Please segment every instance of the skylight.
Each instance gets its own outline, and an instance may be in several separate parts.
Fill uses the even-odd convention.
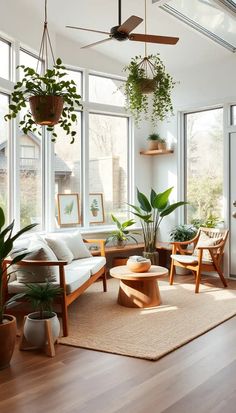
[[[169,0],[163,1],[157,0],[153,0],[153,3],[160,3],[161,8],[183,21],[200,32],[206,35],[223,46],[234,52],[236,51],[236,0]]]

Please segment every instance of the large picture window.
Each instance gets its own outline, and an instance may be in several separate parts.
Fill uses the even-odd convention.
[[[89,119],[89,189],[90,193],[102,193],[104,206],[104,221],[106,225],[112,223],[111,216],[111,212],[121,220],[127,218],[127,167],[128,145],[128,119],[125,117],[95,114],[90,114]]]
[[[185,114],[185,144],[186,166],[185,175],[186,181],[186,199],[189,203],[186,209],[187,213],[187,222],[199,221],[204,222],[210,217],[217,218],[219,221],[223,219],[223,108]]]
[[[4,210],[5,214],[7,214],[8,208],[8,167],[7,169],[8,161],[8,153],[9,131],[9,123],[5,122],[4,115],[7,113],[9,101],[9,96],[0,92],[0,204]]]

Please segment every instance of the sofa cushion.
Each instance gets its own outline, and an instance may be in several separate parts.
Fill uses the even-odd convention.
[[[18,283],[40,283],[45,282],[46,279],[51,282],[56,281],[57,277],[58,271],[55,267],[46,267],[48,266],[40,267],[36,265],[34,266],[21,266],[17,264],[13,266],[13,271],[17,271],[15,272]],[[28,250],[29,253],[25,259],[29,260],[52,261],[58,261],[56,256],[53,252],[45,243],[38,240],[32,240],[29,245]]]
[[[90,276],[93,275],[98,272],[101,268],[105,266],[106,262],[106,261],[105,257],[97,256],[99,257],[93,257],[76,260],[72,261],[72,263],[71,264],[67,266],[66,271],[70,270],[74,270],[78,272],[82,269],[83,270],[89,271]]]
[[[73,255],[74,260],[78,259],[91,257],[91,254],[83,241],[82,237],[79,231],[74,231],[76,232],[66,233],[58,233],[54,234],[48,233],[47,238],[58,239],[63,240]]]
[[[52,250],[59,260],[66,261],[70,264],[74,258],[72,253],[64,241],[58,238],[58,239],[51,238],[45,237],[45,239],[48,245]]]
[[[71,268],[70,270],[69,265],[65,267],[65,273],[66,289],[66,293],[69,294],[75,291],[76,290],[86,282],[90,277],[90,272],[88,269],[84,268]],[[24,291],[26,287],[25,284],[19,282],[19,281],[16,280],[11,282],[8,285],[8,290],[10,294],[15,294]],[[58,286],[60,285],[59,279],[59,275],[57,275],[57,280],[51,284]]]

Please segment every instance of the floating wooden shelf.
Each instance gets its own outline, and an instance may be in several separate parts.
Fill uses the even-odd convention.
[[[173,150],[169,150],[165,149],[167,150],[141,150],[140,153],[142,155],[152,155],[150,156],[157,155],[163,155],[170,154],[174,152]]]

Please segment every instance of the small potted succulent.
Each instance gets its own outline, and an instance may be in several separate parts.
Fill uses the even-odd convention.
[[[5,120],[15,119],[18,114],[23,113],[23,118],[20,122],[20,127],[25,134],[29,132],[37,132],[41,134],[40,129],[36,125],[46,126],[47,130],[51,133],[51,140],[54,142],[58,136],[54,128],[57,123],[70,139],[70,143],[73,143],[77,132],[75,127],[77,119],[76,107],[81,107],[81,96],[77,94],[76,85],[73,80],[63,80],[67,74],[60,58],[58,58],[52,69],[47,69],[45,73],[41,75],[32,68],[22,65],[17,67],[23,69],[24,75],[23,79],[17,82],[11,95],[11,102],[9,106],[10,113],[5,115]],[[25,113],[28,100],[30,107]]]
[[[112,242],[115,246],[119,248],[123,248],[126,245],[127,241],[132,240],[136,242],[137,244],[137,240],[131,235],[130,234],[128,228],[134,224],[136,222],[132,219],[126,221],[122,223],[112,214],[111,213],[111,217],[117,228],[113,231],[111,233],[107,238],[106,240],[106,244],[110,242]],[[131,232],[134,234],[140,234],[137,232]]]

